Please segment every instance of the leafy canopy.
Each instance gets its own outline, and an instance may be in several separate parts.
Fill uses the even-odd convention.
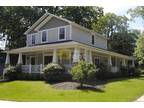
[[[141,65],[144,64],[144,33],[140,36],[139,37],[136,43],[135,53],[134,53],[137,58],[137,59],[140,65],[141,63]]]

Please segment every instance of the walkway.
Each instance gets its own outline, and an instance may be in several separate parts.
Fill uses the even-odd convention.
[[[142,96],[135,101],[136,102],[144,102],[144,95]]]

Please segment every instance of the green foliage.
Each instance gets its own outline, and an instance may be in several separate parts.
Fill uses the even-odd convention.
[[[94,79],[95,79],[95,75],[98,70],[94,64],[87,63],[83,61],[80,61],[77,65],[73,67],[71,73],[72,71],[72,76],[73,80],[75,80],[79,82],[80,82],[82,88],[82,86],[84,85],[82,84],[90,81]]]
[[[122,66],[121,65],[120,70],[121,76],[123,77],[136,76],[140,76],[141,74],[141,70],[140,72],[139,68],[132,67]]]
[[[44,74],[36,73],[21,73],[21,75],[19,77],[20,80],[44,80],[43,75]]]
[[[71,6],[67,7],[68,6],[64,7],[63,8],[61,11],[61,15],[65,18],[75,22],[87,28],[91,29],[92,28],[92,24],[95,22],[96,24],[97,22],[102,15],[103,17],[103,8],[101,7],[94,6],[96,7],[89,6],[83,7],[85,6]]]
[[[135,53],[134,51],[134,53],[137,59],[139,64],[142,65],[144,65],[144,34],[143,34],[140,36],[139,37],[136,43]]]
[[[19,66],[14,66],[16,67],[12,66],[9,65],[9,66],[5,68],[5,74],[4,75],[6,79],[10,80],[10,81],[19,79],[19,78],[21,74],[21,69],[20,71],[21,67]]]
[[[128,12],[131,16],[132,18],[141,17],[144,19],[144,6],[138,6],[134,9],[129,9]]]
[[[44,79],[48,82],[54,82],[59,81],[63,81],[63,77],[65,73],[65,69],[62,65],[58,64],[51,63],[49,64],[43,69],[44,75]]]
[[[97,23],[93,23],[93,29],[97,32],[103,34],[108,38],[111,36],[113,36],[113,33],[127,31],[128,25],[128,18],[124,16],[117,16],[116,14],[112,13],[107,13],[99,19]]]
[[[103,63],[101,63],[97,65],[98,71],[96,74],[96,78],[102,80],[104,80],[108,78],[110,73],[110,67],[107,65]]]
[[[132,33],[122,32],[117,32],[119,33],[114,33],[113,36],[112,35],[109,39],[109,45],[110,43],[109,47],[110,45],[109,49],[116,52],[127,55],[133,55],[135,45],[134,44],[136,40],[134,39],[137,37],[133,37],[136,35]]]

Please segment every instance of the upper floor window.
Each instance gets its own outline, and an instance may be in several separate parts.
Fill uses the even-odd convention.
[[[63,28],[59,28],[59,40],[61,40],[65,39],[65,31],[66,31],[64,27]]]
[[[47,31],[43,31],[42,34],[42,42],[46,42],[47,40]]]
[[[35,35],[32,35],[32,44],[35,44]]]
[[[94,46],[95,43],[95,38],[93,34],[92,37],[92,41],[91,41]]]

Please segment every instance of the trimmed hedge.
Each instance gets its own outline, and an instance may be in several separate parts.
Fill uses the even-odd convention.
[[[47,65],[43,70],[44,74],[44,78],[46,82],[55,82],[62,81],[66,80],[65,76],[66,78],[65,71],[65,67],[59,64],[51,63]]]
[[[19,78],[21,75],[21,66],[20,65],[14,66],[10,66],[10,65],[6,67],[5,70],[5,74],[4,75],[6,79],[10,80],[10,81],[19,79]]]

